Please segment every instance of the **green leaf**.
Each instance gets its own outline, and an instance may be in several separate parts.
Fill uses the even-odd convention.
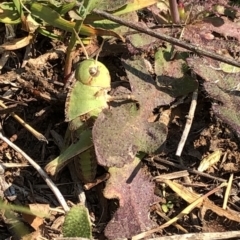
[[[25,17],[22,5],[23,3],[22,4],[20,0],[13,0],[13,2],[15,5],[18,12],[20,16],[20,18],[23,24],[25,24],[26,17]]]
[[[143,8],[148,7],[158,2],[158,0],[140,0],[142,1],[137,0],[131,1],[127,0],[113,1],[107,0],[105,0],[101,2],[100,6],[98,6],[98,9],[109,11],[113,11],[112,14],[116,16],[120,16],[121,18],[125,19],[130,22],[137,22],[138,20],[137,11]],[[89,24],[97,28],[101,28],[111,30],[113,30],[119,34],[124,35],[130,29],[127,27],[122,25],[106,19],[104,19],[100,16],[94,13],[92,13],[87,16],[84,22],[85,24]]]
[[[57,6],[53,5],[52,8],[57,11],[60,15],[64,15],[65,14],[71,10],[73,9],[76,4],[76,1],[72,1],[69,3],[63,4],[59,6]]]
[[[79,206],[73,206],[69,212],[67,213],[63,226],[63,236],[66,237],[80,237],[90,239],[92,236],[92,230],[91,223],[88,210],[85,206],[81,205],[77,205]]]
[[[0,4],[0,22],[7,24],[17,24],[21,22],[19,14],[17,9],[14,3],[9,2],[4,2]]]
[[[52,26],[56,27],[65,31],[71,32],[71,33],[75,34],[74,30],[75,24],[74,22],[68,21],[61,17],[61,15],[57,12],[49,7],[43,5],[35,2],[31,4],[31,8],[30,9],[33,15],[37,18],[43,21],[49,25]],[[123,38],[114,32],[103,29],[97,29],[90,26],[82,25],[81,28],[80,34],[87,36],[99,35],[112,36],[116,37],[120,39],[124,39]]]
[[[42,35],[52,39],[55,39],[62,40],[63,35],[62,37],[62,35],[58,35],[51,32],[50,32],[44,28],[40,27],[37,29],[38,33],[42,34]]]
[[[136,0],[132,0],[134,1],[128,1],[128,4],[120,8],[118,8],[115,12],[114,10],[114,15],[120,15],[131,12],[137,11],[141,9],[145,8],[157,3],[160,0],[140,0],[142,1]]]
[[[17,10],[20,16],[22,17],[23,13],[22,8],[22,6],[19,0],[13,0],[13,4],[14,3]]]
[[[167,205],[166,204],[162,204],[161,208],[162,206],[162,211],[165,213],[167,213],[169,210]]]
[[[60,1],[54,0],[49,0],[48,2],[52,5],[58,8],[59,6],[60,8],[63,4],[63,1],[61,0]]]
[[[65,113],[66,117],[66,121],[70,121],[74,119],[95,109],[102,109],[107,107],[108,96],[106,92],[110,90],[110,81],[111,81],[109,72],[107,68],[101,63],[92,59],[88,59],[79,64],[76,70],[75,75],[76,81],[73,85],[72,89],[69,91],[66,102]]]
[[[240,72],[240,68],[233,66],[229,64],[223,63],[221,61],[220,66],[221,70],[225,72],[226,73],[238,73]]]
[[[155,54],[155,67],[154,67],[157,79],[156,80],[158,85],[161,90],[169,94],[170,96],[177,97],[186,95],[194,91],[198,86],[197,81],[187,73],[188,69],[187,65],[185,60],[187,56],[183,53],[177,53],[173,60],[171,60],[173,50],[171,45],[168,43],[166,48],[160,48]]]
[[[82,18],[85,19],[85,18],[94,8],[98,7],[98,6],[101,2],[103,0],[84,0],[83,4],[79,9],[79,13]]]
[[[83,5],[84,10],[85,8],[85,15],[84,13],[85,17],[83,18],[87,17],[85,16],[92,12],[93,9],[95,8],[99,5],[101,1],[97,0],[84,0]]]
[[[240,114],[239,79],[240,73],[226,73],[223,71],[217,70],[210,66],[218,66],[221,64],[215,60],[210,60],[206,58],[203,60],[202,58],[194,56],[188,59],[188,63],[192,70],[197,74],[204,80],[203,85],[210,98],[210,99],[214,99],[214,104],[212,105],[213,113],[232,129],[234,133],[240,140]]]
[[[102,1],[101,2],[101,3],[99,7],[99,9],[106,11],[113,11],[118,9],[128,4],[129,3],[134,2],[131,0],[118,0],[114,1],[110,0],[104,0]]]
[[[21,213],[27,214],[29,215],[33,215],[37,216],[41,218],[49,218],[50,216],[50,215],[43,212],[30,210],[28,207],[21,206],[19,205],[15,205],[8,203],[5,202],[0,199],[0,209],[7,211],[15,211]]]
[[[43,5],[35,2],[31,4],[31,8],[30,9],[33,15],[42,20],[48,24],[49,24],[52,26],[57,27],[61,29],[66,31],[73,32],[74,25],[75,24],[62,18],[59,13],[49,7]]]

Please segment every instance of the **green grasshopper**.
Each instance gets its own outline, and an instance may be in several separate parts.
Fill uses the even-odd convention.
[[[107,107],[108,95],[107,93],[110,89],[110,84],[111,80],[109,72],[107,68],[100,62],[92,59],[89,59],[82,62],[77,68],[75,74],[76,81],[72,88],[69,92],[67,98],[65,110],[66,120],[69,121],[69,129],[73,134],[81,137],[81,132],[87,128],[91,131],[90,129],[93,125],[94,120],[102,110],[102,109]],[[94,147],[92,147],[80,154],[74,157],[74,162],[78,175],[82,181],[86,182],[90,182],[94,180],[96,172],[96,168],[97,164],[94,149]]]
[[[86,51],[85,52],[87,59],[80,63],[77,67],[75,73],[75,81],[68,93],[65,108],[65,113],[66,121],[70,123],[65,135],[64,147],[61,152],[60,156],[53,160],[45,167],[46,171],[52,175],[55,175],[59,170],[65,166],[68,160],[73,159],[79,178],[84,182],[91,182],[95,177],[97,164],[92,139],[91,129],[95,120],[100,112],[107,107],[108,97],[109,97],[107,93],[110,89],[111,78],[108,69],[100,62],[93,59],[88,59]],[[78,13],[82,19],[77,21],[80,28],[81,28],[82,24],[88,13],[92,11],[100,2],[99,0],[84,0],[79,9]],[[73,39],[77,38],[84,49],[81,39],[80,40],[76,31]]]
[[[107,93],[110,89],[111,78],[108,69],[100,62],[93,59],[87,59],[80,63],[76,69],[75,74],[75,81],[68,93],[65,108],[65,117],[69,124],[65,137],[65,145],[59,157],[50,162],[45,168],[47,172],[53,175],[59,171],[62,167],[66,165],[67,160],[73,159],[79,178],[85,183],[93,181],[95,177],[97,165],[94,148],[92,142],[91,128],[92,128],[94,121],[102,110],[108,106],[107,102],[109,97]]]

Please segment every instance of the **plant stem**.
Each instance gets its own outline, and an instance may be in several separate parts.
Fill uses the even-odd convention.
[[[178,10],[178,6],[176,0],[169,0],[170,12],[171,12],[172,22],[175,23],[175,24],[180,22],[180,19]]]

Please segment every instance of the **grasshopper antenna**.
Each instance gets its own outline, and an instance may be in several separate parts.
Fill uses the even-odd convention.
[[[83,50],[84,56],[85,54],[86,59],[89,59],[89,57],[85,47],[82,41],[78,35],[75,29],[73,27],[73,30],[75,34],[77,39],[78,39],[79,43],[81,46]]]
[[[104,42],[104,38],[100,46],[96,55],[95,63],[95,67],[92,67],[90,70],[91,75],[93,76],[97,74],[98,72],[97,62],[98,60],[99,55],[103,47],[105,40]]]
[[[98,50],[95,61],[97,61],[100,53],[102,49],[105,42],[104,38]]]

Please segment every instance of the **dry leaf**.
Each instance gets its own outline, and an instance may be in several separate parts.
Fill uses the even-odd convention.
[[[106,187],[104,191],[104,196],[109,199],[114,198],[119,199],[119,209],[114,213],[112,220],[108,224],[105,229],[105,234],[108,239],[112,239],[129,238],[136,234],[146,230],[154,226],[154,223],[150,220],[148,216],[149,212],[149,206],[157,200],[154,194],[154,184],[150,182],[148,178],[140,167],[141,167],[141,163],[139,159],[135,157],[135,160],[121,168],[113,167],[109,169],[111,176],[107,183]]]
[[[198,171],[202,172],[206,170],[215,164],[220,160],[222,154],[221,150],[218,150],[210,154],[201,161],[199,167],[198,166]]]
[[[43,223],[44,219],[40,217],[37,216],[24,213],[22,215],[25,221],[29,223],[35,230],[38,230],[39,228]],[[36,213],[40,212],[40,213],[45,215],[48,216],[49,214],[49,205],[47,204],[29,204],[29,208],[30,210],[34,215],[34,211]]]

